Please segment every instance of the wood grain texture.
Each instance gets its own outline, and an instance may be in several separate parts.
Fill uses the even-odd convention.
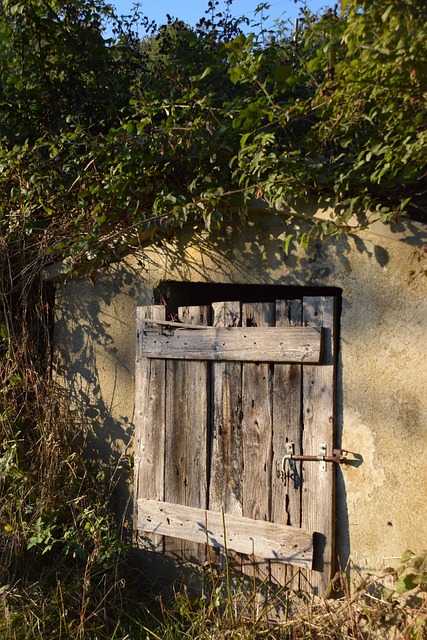
[[[332,453],[334,446],[334,403],[335,355],[334,338],[335,298],[331,297],[303,298],[303,321],[324,328],[324,352],[322,365],[314,366],[306,365],[303,369],[303,454],[317,455],[322,445],[326,445],[328,454]],[[335,472],[334,463],[303,462],[302,470],[303,480],[302,507],[302,527],[311,529],[316,532],[314,541],[315,551],[313,566],[314,571],[303,574],[307,584],[301,583],[301,587],[319,595],[324,594],[332,576],[333,552],[333,525],[335,518],[334,500]]]
[[[270,521],[270,494],[272,463],[272,414],[271,371],[269,363],[244,363],[242,365],[242,423],[243,445],[243,515],[252,519]],[[274,303],[244,303],[242,309],[243,313],[242,320],[244,326],[263,327],[273,325],[275,316]],[[244,568],[245,573],[256,576],[259,580],[270,579],[270,564],[256,557],[250,559]]]
[[[211,509],[237,515],[242,515],[242,480],[243,462],[241,420],[241,364],[237,362],[214,362],[212,366],[212,386],[213,398],[212,402],[211,461],[211,471],[209,497],[209,505]],[[212,303],[214,326],[233,326],[240,321],[241,310],[239,302]]]
[[[212,362],[212,386],[211,457],[211,467],[209,493],[209,508],[216,511],[239,516],[243,514],[242,491],[243,465],[243,451],[241,421],[242,417],[242,404],[241,389],[242,366],[240,362]],[[221,302],[212,304],[212,326],[232,327],[241,325],[241,302],[235,302]],[[241,566],[241,557],[229,550],[226,559],[223,553],[218,553],[217,562],[224,568],[227,559],[230,564],[236,568]]]
[[[140,499],[138,503],[138,526],[141,530],[158,533],[201,544],[205,542],[210,545],[223,551],[227,549],[248,555],[254,550],[257,557],[278,562],[291,563],[296,566],[310,568],[312,564],[313,533],[305,530],[263,521],[258,521],[240,516],[238,517],[209,510],[200,509],[169,503]]]
[[[273,458],[271,508],[271,518],[273,522],[285,524],[297,527],[301,526],[301,494],[302,488],[301,463],[295,462],[293,471],[288,464],[286,471],[286,476],[282,478],[282,459],[286,452],[286,442],[294,443],[296,453],[301,453],[302,423],[302,367],[298,364],[275,364],[274,369],[273,398]],[[294,300],[280,300],[276,302],[276,326],[302,326],[302,299]],[[275,563],[271,564],[271,579],[281,585],[286,585],[295,590],[299,590],[299,573],[291,566]]]
[[[150,318],[161,320],[165,318],[165,307],[160,305],[138,306],[136,319],[137,333],[137,341],[135,383],[135,421],[136,425],[135,434],[135,501],[141,496],[158,500],[164,500],[165,434],[165,362],[160,360],[150,360],[143,357],[142,352],[142,328],[146,320]],[[163,538],[155,535],[141,537],[137,534],[137,543],[141,546],[147,547],[157,551],[163,551]]]
[[[206,508],[208,479],[207,454],[209,407],[208,389],[209,385],[208,363],[199,361],[168,361],[166,373],[166,427],[165,450],[165,501],[200,508]],[[190,542],[165,539],[165,550],[168,554],[181,556],[189,560],[204,562],[206,558],[206,550],[204,545],[196,545]],[[201,324],[209,319],[209,307],[202,307],[180,307],[178,311],[179,319],[189,323]]]
[[[314,363],[319,362],[321,350],[321,330],[314,327],[273,327],[269,328],[252,326],[242,328],[210,327],[205,330],[173,329],[162,327],[158,329],[145,328],[143,336],[143,356],[149,358],[162,358],[184,360],[200,360],[258,362],[303,362]]]

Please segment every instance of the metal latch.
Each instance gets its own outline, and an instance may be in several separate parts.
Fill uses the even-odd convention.
[[[286,444],[286,453],[282,460],[282,475],[286,476],[286,466],[287,461],[292,472],[295,468],[295,461],[317,461],[321,463],[320,467],[321,471],[326,471],[326,463],[329,462],[340,464],[347,462],[347,458],[343,455],[343,451],[339,449],[334,449],[331,455],[327,455],[327,445],[322,443],[319,447],[319,455],[299,455],[294,453],[294,445],[291,441]]]

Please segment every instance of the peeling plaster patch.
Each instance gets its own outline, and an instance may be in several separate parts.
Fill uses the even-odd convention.
[[[346,466],[344,473],[345,475],[347,496],[349,503],[353,505],[360,501],[372,500],[377,497],[377,489],[383,485],[386,478],[384,470],[376,468],[374,464],[375,450],[374,434],[368,425],[362,423],[359,412],[347,408],[344,415],[344,421],[345,429],[343,435],[343,449],[357,454],[361,456],[363,461],[361,465],[357,467]]]

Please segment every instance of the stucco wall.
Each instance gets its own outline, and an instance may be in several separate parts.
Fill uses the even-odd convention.
[[[350,559],[354,580],[359,573],[376,572],[389,565],[407,549],[418,552],[425,548],[427,539],[427,405],[426,382],[427,343],[427,278],[410,276],[414,246],[426,243],[422,230],[407,234],[407,240],[380,229],[380,234],[364,232],[355,238],[347,237],[312,249],[307,253],[296,251],[286,256],[282,250],[283,219],[260,212],[252,215],[247,226],[240,230],[228,229],[225,238],[194,237],[184,232],[172,243],[142,249],[97,276],[95,285],[88,280],[70,279],[57,285],[55,339],[58,356],[57,374],[66,386],[76,410],[92,420],[94,435],[90,442],[94,455],[101,455],[110,460],[111,466],[131,475],[131,450],[134,404],[135,306],[153,303],[153,289],[165,280],[198,282],[336,287],[342,289],[342,303],[338,381],[338,445],[360,455],[363,463],[357,467],[344,467],[339,470],[337,491],[337,548],[343,565]],[[118,513],[124,513],[127,499],[126,490],[121,490],[117,507]]]

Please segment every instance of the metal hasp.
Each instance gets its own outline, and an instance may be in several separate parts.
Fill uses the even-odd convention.
[[[347,458],[343,455],[343,451],[339,449],[334,449],[331,455],[327,456],[327,445],[322,443],[319,447],[319,455],[299,455],[294,453],[294,444],[289,441],[286,445],[286,453],[282,460],[282,473],[286,474],[286,462],[288,461],[291,469],[294,470],[294,461],[317,461],[321,463],[321,470],[326,472],[326,463],[329,462],[340,464],[347,462]]]

